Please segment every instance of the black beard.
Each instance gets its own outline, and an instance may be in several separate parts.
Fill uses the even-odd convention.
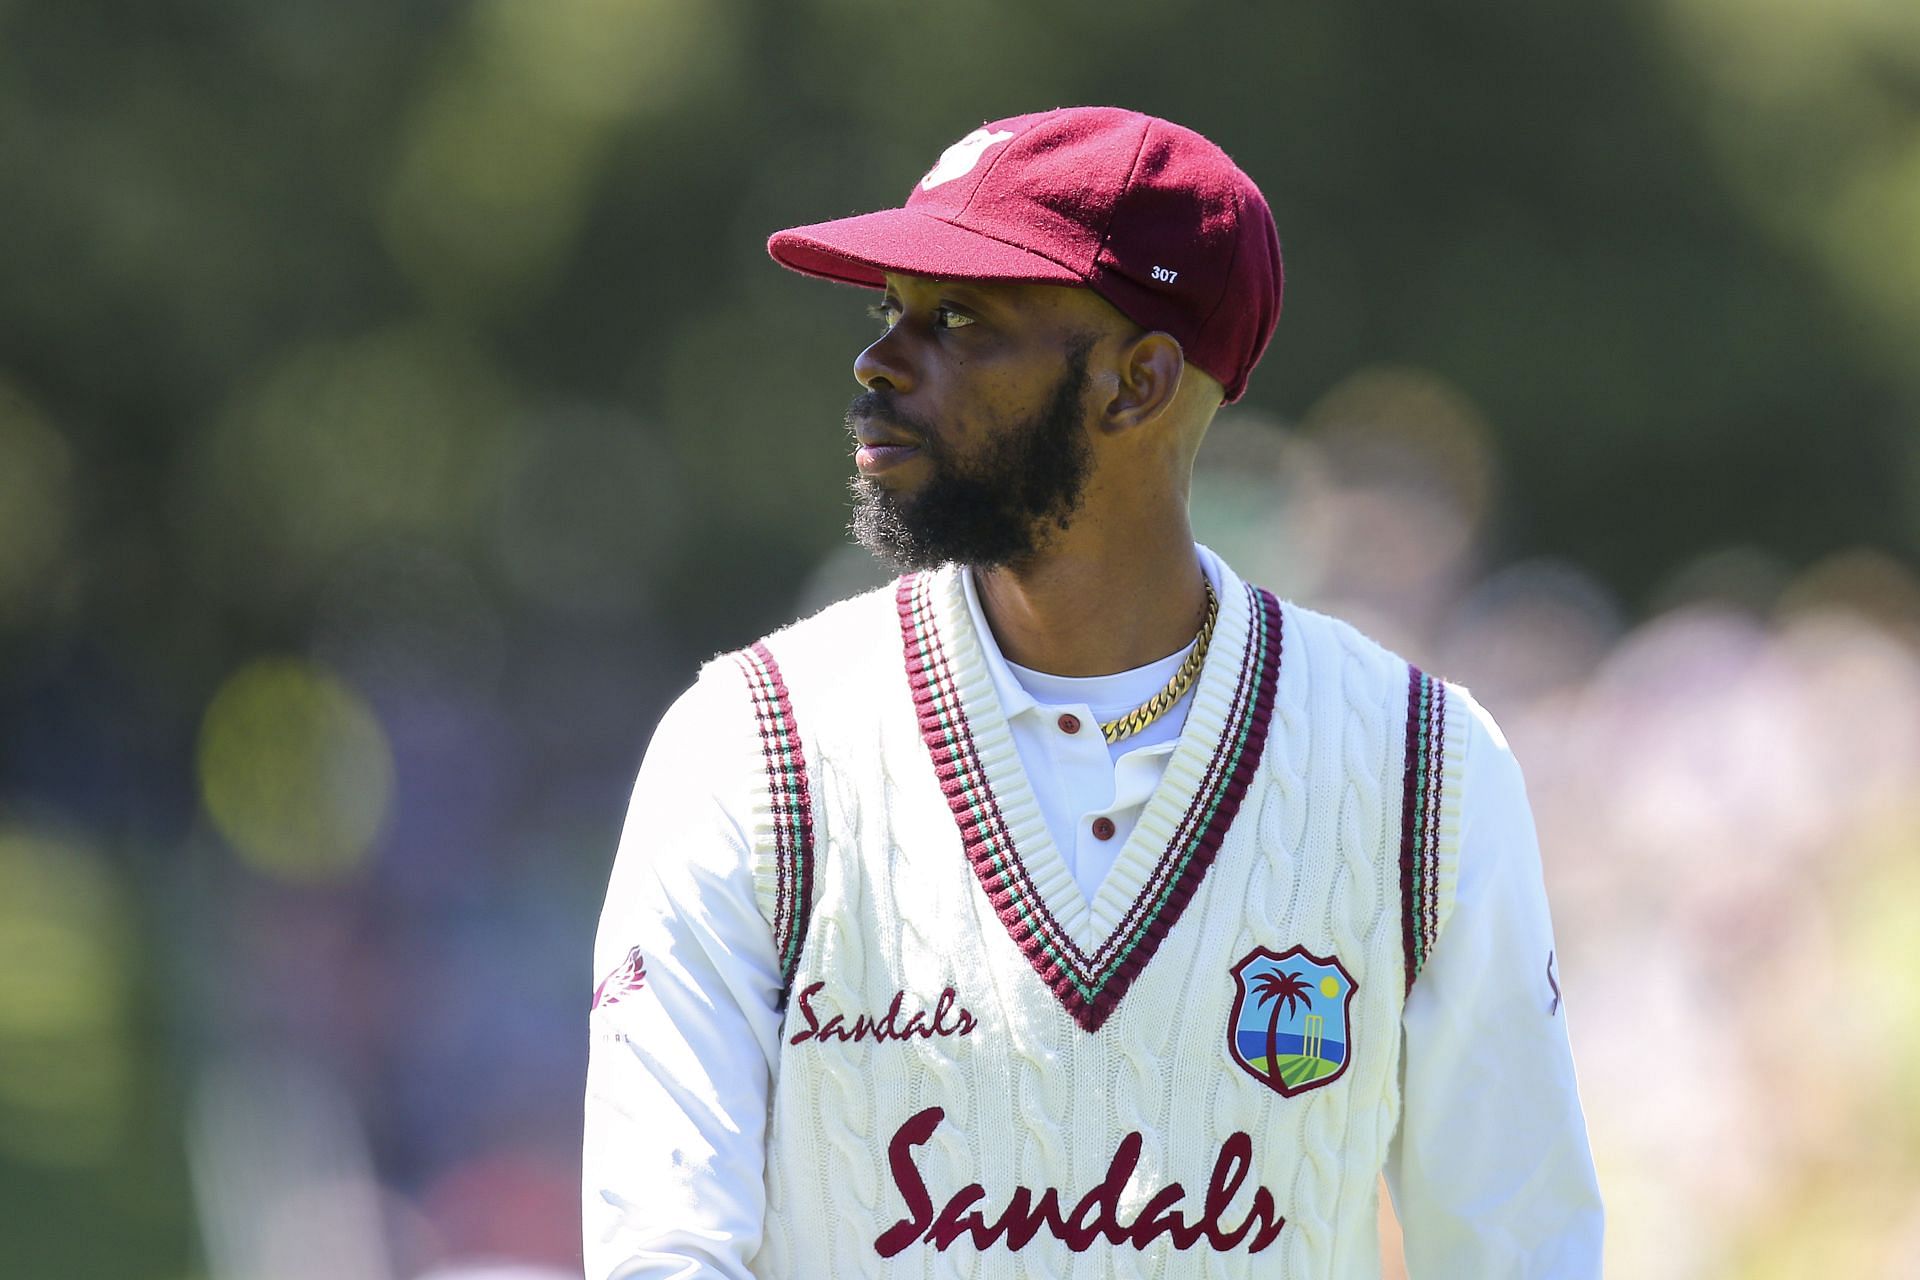
[[[895,410],[884,392],[868,391],[855,399],[847,417],[892,422],[914,433],[932,473],[916,495],[898,494],[861,475],[850,482],[856,506],[848,528],[860,545],[908,570],[925,570],[953,561],[982,569],[1029,564],[1056,530],[1066,530],[1080,502],[1092,459],[1083,419],[1089,347],[1082,345],[1069,352],[1061,380],[1046,405],[1028,421],[1010,426],[977,458],[964,463],[946,453],[936,430]]]

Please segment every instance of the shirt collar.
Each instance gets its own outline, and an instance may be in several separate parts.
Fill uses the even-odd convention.
[[[971,623],[974,628],[1003,713],[1009,721],[1025,713],[1042,709],[1040,704],[1025,688],[1011,670],[985,617],[971,569],[963,566],[959,570]],[[1216,592],[1222,591],[1223,566],[1216,555],[1204,545],[1196,543],[1195,549],[1201,568]]]
[[[1037,709],[1039,705],[1014,676],[985,617],[971,569],[963,566],[959,569],[971,622],[978,640],[1003,713],[1009,721],[1022,714]]]

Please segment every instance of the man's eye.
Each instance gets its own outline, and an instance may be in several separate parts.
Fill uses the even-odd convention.
[[[939,306],[934,309],[933,324],[936,329],[954,330],[976,323],[972,316],[945,306]],[[900,304],[891,299],[869,305],[866,309],[868,315],[882,323],[886,328],[891,329],[898,324],[904,313]]]

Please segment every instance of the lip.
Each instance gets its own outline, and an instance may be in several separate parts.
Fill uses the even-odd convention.
[[[877,417],[860,417],[849,422],[849,429],[858,443],[864,446],[877,446],[914,445],[918,442],[910,434],[892,427]]]
[[[867,475],[875,475],[905,464],[920,452],[919,442],[915,438],[877,417],[863,417],[848,423],[857,445],[854,458],[858,470]]]
[[[874,475],[903,465],[921,452],[916,445],[900,443],[861,443],[855,452],[854,459],[857,467],[863,474]]]

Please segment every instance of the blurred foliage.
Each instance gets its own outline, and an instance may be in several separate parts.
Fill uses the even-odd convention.
[[[1435,425],[1426,452],[1485,558],[1583,565],[1564,608],[1610,593],[1631,616],[1673,599],[1676,567],[1734,547],[1747,580],[1781,581],[1852,546],[1910,565],[1920,542],[1920,9],[1907,0],[1621,0],[1593,5],[952,0],[495,0],[407,5],[350,0],[0,1],[0,757],[0,895],[30,924],[0,935],[36,976],[0,983],[0,1172],[8,1263],[36,1276],[189,1274],[174,1078],[228,1042],[302,1042],[365,1091],[375,1156],[393,1184],[412,1189],[521,1129],[557,1161],[569,1150],[575,973],[644,731],[704,656],[775,626],[840,566],[846,453],[838,421],[867,324],[860,296],[779,272],[761,250],[770,230],[896,202],[939,149],[981,120],[1068,102],[1116,102],[1180,119],[1220,141],[1268,192],[1290,264],[1276,343],[1219,447],[1290,421],[1325,442],[1330,481],[1389,409]],[[1272,489],[1220,478],[1212,491],[1257,562],[1299,582],[1311,548],[1349,547],[1348,572],[1404,606],[1424,579],[1387,535],[1363,507],[1283,528],[1265,512],[1298,482],[1276,473]],[[441,1088],[476,1029],[443,997],[475,972],[520,1003],[507,1045],[464,1093]],[[292,1003],[271,999],[295,952],[355,960]],[[534,1072],[561,1092],[530,1102],[500,1081]],[[413,1017],[432,1025],[416,1042],[381,1038]]]

